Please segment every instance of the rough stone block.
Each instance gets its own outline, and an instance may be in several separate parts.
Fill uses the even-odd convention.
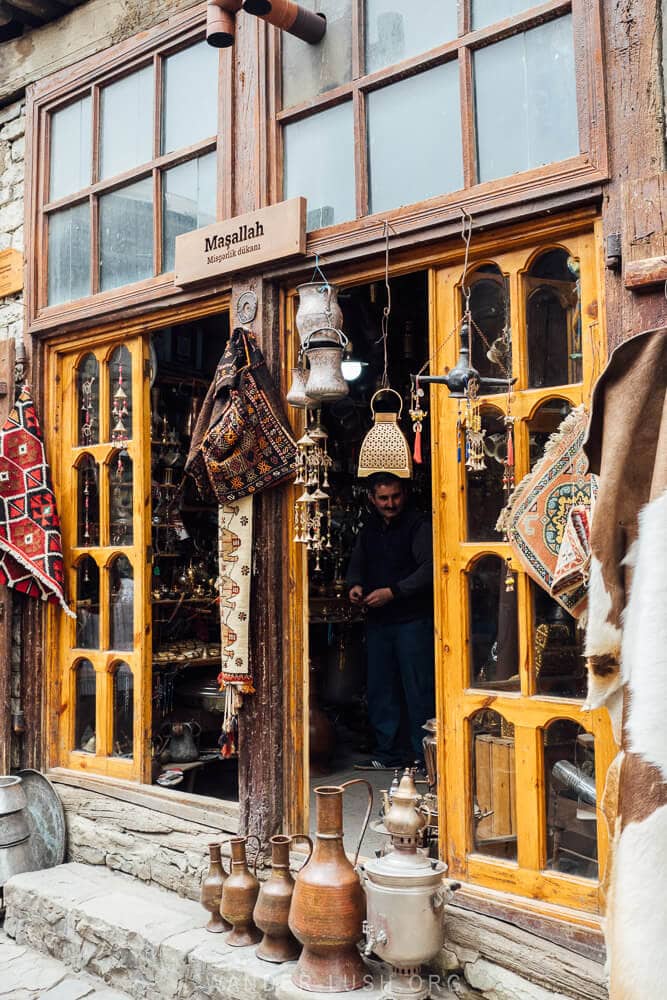
[[[81,1000],[81,998],[90,997],[94,992],[94,987],[92,983],[83,981],[73,977],[69,976],[56,986],[48,990],[40,996],[40,1000]]]
[[[25,106],[23,102],[19,101],[8,105],[0,110],[0,126],[18,117],[24,110]]]
[[[0,128],[0,139],[5,140],[13,141],[25,135],[25,116],[18,115],[9,121],[3,124]]]
[[[487,1000],[573,1000],[564,994],[550,992],[535,984],[523,979],[514,973],[501,967],[488,962],[482,958],[465,966],[465,977],[472,986],[480,991]]]
[[[25,151],[25,138],[18,138],[11,144],[11,159],[16,162],[24,161]]]

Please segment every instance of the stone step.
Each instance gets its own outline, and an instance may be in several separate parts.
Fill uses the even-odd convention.
[[[5,930],[16,946],[33,948],[68,965],[74,972],[95,976],[109,987],[139,1000],[316,1000],[320,996],[335,1000],[336,994],[323,995],[299,990],[290,982],[294,963],[272,965],[255,958],[255,948],[234,948],[226,944],[225,935],[213,935],[203,928],[209,916],[199,904],[117,872],[78,863],[69,863],[53,869],[14,876],[5,886]],[[369,963],[369,981],[363,992],[364,1000],[380,1000],[382,967]],[[440,996],[450,993],[444,983]]]
[[[65,964],[24,945],[18,945],[5,934],[0,931],[0,1000],[131,1000],[128,994],[112,989],[96,978],[82,973],[76,974]]]

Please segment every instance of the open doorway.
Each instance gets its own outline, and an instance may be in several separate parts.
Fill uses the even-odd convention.
[[[410,617],[398,595],[383,608],[372,608],[363,603],[373,589],[396,581],[388,564],[395,552],[385,547],[391,536],[381,537],[388,526],[375,500],[376,477],[358,477],[361,444],[372,425],[371,400],[382,384],[385,355],[380,326],[387,293],[380,282],[339,290],[339,302],[344,314],[343,328],[352,345],[358,377],[348,379],[349,395],[315,412],[310,420],[321,421],[328,435],[328,449],[333,462],[330,472],[331,546],[316,560],[309,556],[308,623],[311,826],[315,826],[313,787],[341,783],[360,776],[370,782],[375,792],[374,815],[363,845],[365,853],[383,849],[387,839],[380,820],[381,790],[390,788],[395,769],[423,760],[421,726],[434,716],[432,575],[412,617],[427,621],[428,649],[422,659],[427,665],[429,691],[420,703],[430,708],[415,708],[414,686],[396,661],[395,643],[386,637]],[[428,274],[420,272],[392,279],[387,352],[389,383],[401,397],[402,407],[399,423],[412,451],[415,436],[409,414],[411,407],[411,375],[418,372],[429,356],[428,303]],[[414,462],[412,476],[383,494],[404,492],[400,517],[423,526],[431,546],[431,453],[428,421],[423,422],[420,462]],[[350,561],[361,533],[365,540],[364,559],[374,561],[373,573],[366,573],[366,585],[359,603],[350,601]],[[345,806],[345,848],[353,849],[367,801],[361,786],[350,790]],[[392,396],[375,399],[376,411],[398,409],[398,398]],[[379,547],[366,539],[374,524]],[[385,725],[382,714],[391,715],[397,726]],[[427,391],[420,403],[428,411]],[[417,734],[414,717],[421,711]],[[408,562],[412,543],[407,542]]]

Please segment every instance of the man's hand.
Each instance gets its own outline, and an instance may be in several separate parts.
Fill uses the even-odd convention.
[[[385,605],[395,598],[391,589],[387,587],[385,588],[380,588],[373,591],[363,600],[365,606],[373,608],[379,608]]]
[[[361,604],[364,602],[363,595],[363,589],[361,585],[355,585],[350,589],[348,594],[350,602],[354,604]]]

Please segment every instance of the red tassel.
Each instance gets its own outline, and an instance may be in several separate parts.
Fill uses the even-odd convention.
[[[507,456],[506,463],[508,467],[512,468],[514,465],[514,459],[513,436],[511,429],[507,436]]]
[[[415,439],[413,451],[413,458],[416,464],[422,464],[423,459],[422,458],[421,435],[421,426],[417,426],[415,429]]]

